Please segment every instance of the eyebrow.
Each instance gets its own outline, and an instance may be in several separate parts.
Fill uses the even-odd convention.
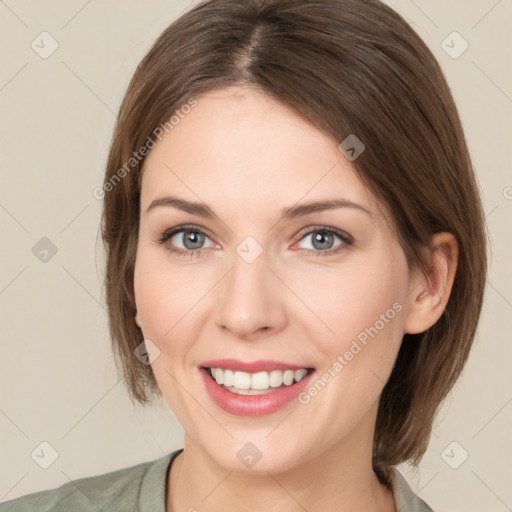
[[[373,214],[368,209],[357,203],[344,199],[330,199],[332,200],[317,201],[284,208],[281,210],[280,220],[291,220],[306,215],[317,212],[341,208],[351,208],[359,210],[367,214],[373,218]],[[213,219],[217,217],[212,210],[204,203],[192,202],[173,196],[169,196],[153,200],[145,212],[147,213],[158,207],[163,206],[173,207],[182,211],[205,218]]]

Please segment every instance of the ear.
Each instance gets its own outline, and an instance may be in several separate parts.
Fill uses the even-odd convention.
[[[138,310],[136,310],[135,317],[135,322],[138,327],[142,329],[141,322],[140,324],[140,319],[139,315]],[[133,297],[135,297],[134,286],[134,282],[133,279],[130,283],[130,290]]]
[[[429,264],[430,272],[428,276],[416,272],[410,282],[404,325],[404,333],[414,334],[423,332],[436,323],[444,311],[450,295],[458,263],[458,245],[454,235],[447,232],[433,234],[429,251]]]
[[[136,323],[138,327],[142,329],[142,326],[141,325],[138,310],[135,315],[135,323]]]

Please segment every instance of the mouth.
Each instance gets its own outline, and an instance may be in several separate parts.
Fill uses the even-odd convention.
[[[216,359],[201,362],[197,367],[206,392],[212,402],[229,414],[239,416],[259,417],[274,413],[291,404],[310,385],[317,373],[316,368],[274,360],[267,360],[245,361],[237,359]]]
[[[198,368],[206,391],[212,401],[219,407],[229,414],[239,416],[259,417],[275,413],[294,401],[311,383],[316,374],[314,368],[305,368],[264,371],[251,373],[217,367],[206,367],[202,366]],[[297,380],[294,379],[297,371]]]
[[[261,371],[250,373],[248,372],[217,367],[210,367],[202,366],[201,369],[206,372],[210,379],[229,392],[241,395],[259,395],[271,393],[283,388],[289,388],[300,382],[314,371],[314,368],[284,369],[274,369],[270,371]]]

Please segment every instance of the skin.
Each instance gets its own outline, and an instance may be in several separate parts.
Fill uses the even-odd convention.
[[[392,492],[379,483],[371,465],[373,435],[380,393],[390,374],[404,333],[422,332],[436,322],[446,306],[456,269],[457,247],[453,236],[444,232],[433,236],[431,256],[437,264],[429,279],[409,269],[387,212],[363,185],[336,143],[286,106],[247,88],[229,88],[209,92],[197,98],[199,104],[152,149],[145,162],[140,201],[141,210],[134,282],[138,325],[161,352],[152,365],[160,390],[185,430],[185,450],[173,462],[168,477],[167,511],[265,510],[296,511],[396,511]],[[372,326],[397,302],[402,308],[324,388],[304,406],[295,400],[273,414],[257,417],[234,416],[220,409],[209,397],[197,369],[204,360],[226,357],[244,360],[274,359],[315,368],[319,376],[350,348],[352,341],[367,327]],[[361,205],[371,213],[348,207],[312,213],[290,220],[278,220],[283,208],[312,201],[342,198]],[[172,246],[190,252],[193,241],[181,232],[162,245],[155,241],[168,229],[191,223],[207,232],[198,256],[191,257],[170,252]],[[169,195],[208,204],[217,217],[206,219],[167,205],[146,211],[152,201]],[[313,245],[314,229],[333,227],[354,237],[350,246],[336,236],[324,248]],[[253,263],[247,263],[235,250],[247,236],[253,236],[263,251]],[[249,441],[263,454],[252,468],[245,467],[236,454]],[[341,246],[337,254],[325,254]]]

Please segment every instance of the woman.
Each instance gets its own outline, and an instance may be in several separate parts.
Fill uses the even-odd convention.
[[[199,4],[167,28],[137,68],[121,105],[101,191],[104,201],[102,231],[107,253],[106,292],[112,341],[132,399],[143,404],[161,392],[185,430],[185,447],[158,460],[88,478],[2,504],[0,510],[107,510],[132,511],[303,510],[428,511],[432,509],[414,494],[394,466],[405,461],[417,464],[425,452],[436,411],[458,377],[469,355],[482,304],[486,272],[485,224],[479,194],[458,113],[442,71],[425,44],[398,14],[376,0],[211,0]]]

